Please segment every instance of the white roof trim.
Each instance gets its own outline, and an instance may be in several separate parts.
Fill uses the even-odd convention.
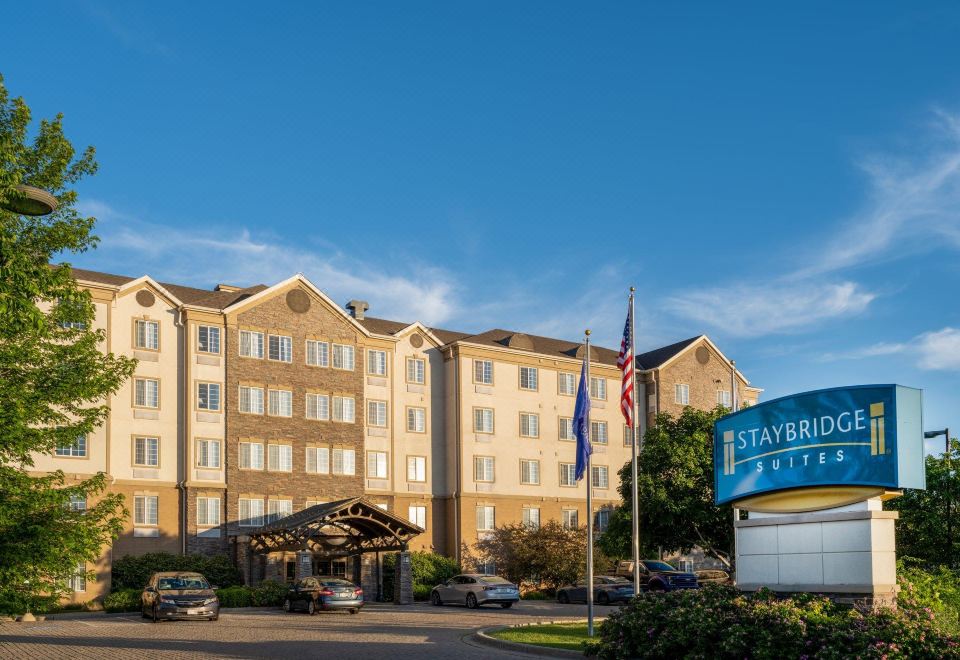
[[[178,307],[182,307],[184,303],[148,275],[144,275],[123,285],[117,289],[118,293],[143,284],[148,284],[166,297]]]
[[[440,347],[445,345],[431,330],[419,321],[416,321],[400,329],[393,335],[396,337],[404,336],[416,330],[418,330],[429,338],[431,342],[435,344],[436,347]]]
[[[733,366],[732,361],[724,355],[724,354],[708,336],[704,334],[699,336],[697,339],[655,368],[660,369],[664,368],[703,340],[715,351],[728,366]],[[747,386],[751,385],[749,381],[739,369],[735,369],[735,373],[740,377]]]

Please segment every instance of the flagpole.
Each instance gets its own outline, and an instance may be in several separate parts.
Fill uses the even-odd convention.
[[[594,637],[594,610],[593,567],[593,523],[592,500],[592,453],[588,453],[586,464],[587,507],[587,522],[588,532],[586,566],[586,581],[588,624],[588,637]],[[585,379],[586,395],[588,403],[590,398],[590,336],[591,332],[588,328],[585,332]],[[588,444],[590,440],[590,407],[588,404],[586,412],[586,420],[585,427]]]
[[[736,524],[740,517],[739,507],[734,506],[732,511],[734,523],[734,532],[731,565],[733,569],[734,584],[736,582],[736,577],[737,541],[736,535],[737,531]],[[737,412],[739,407],[737,393],[736,371],[735,360],[730,360],[731,370],[731,412]]]
[[[632,465],[631,469],[632,485],[632,540],[634,567],[634,595],[639,597],[640,591],[639,511],[638,490],[638,463],[639,445],[642,437],[640,433],[639,404],[640,391],[638,387],[637,377],[638,367],[636,363],[635,306],[635,287],[630,286],[630,310],[631,358],[634,362],[632,366],[633,370],[634,412],[633,420]]]

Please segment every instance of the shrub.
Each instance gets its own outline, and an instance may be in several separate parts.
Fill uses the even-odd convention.
[[[460,572],[460,567],[454,559],[438,554],[421,551],[411,552],[411,569],[415,593],[418,585],[428,587],[428,598],[429,596],[429,589],[447,580]],[[385,599],[392,600],[394,591],[395,564],[399,555],[395,553],[385,554],[383,561],[383,592]]]
[[[430,595],[432,590],[432,586],[423,584],[415,584],[413,588],[414,601],[426,601],[430,599]]]
[[[141,610],[141,589],[122,589],[112,592],[104,597],[103,604],[105,612],[129,612]]]
[[[234,586],[216,590],[216,594],[220,602],[220,607],[231,608],[236,608],[249,607],[253,605],[253,590],[245,586]]]
[[[919,559],[905,558],[897,562],[898,583],[901,588],[897,603],[901,609],[933,613],[936,626],[944,632],[956,635],[960,633],[960,574],[942,565],[925,571]]]
[[[531,590],[533,591],[528,591],[522,594],[522,599],[525,600],[541,601],[546,600],[550,600],[551,598],[548,594],[543,591],[539,590]]]
[[[226,587],[242,584],[242,575],[227,555],[205,555],[197,554],[179,555],[163,552],[135,556],[128,555],[114,561],[112,568],[112,584],[114,589],[134,588],[141,589],[146,585],[153,573],[164,571],[183,571],[202,573],[213,586]]]
[[[267,607],[274,606],[281,606],[285,598],[289,588],[287,584],[274,580],[264,580],[257,586],[252,589],[251,598],[253,606]]]

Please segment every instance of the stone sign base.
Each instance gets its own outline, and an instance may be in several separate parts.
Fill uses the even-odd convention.
[[[736,547],[736,581],[739,589],[751,591],[765,587],[778,592],[808,592],[824,594],[838,601],[863,604],[869,606],[895,606],[896,592],[895,521],[899,515],[894,511],[883,511],[880,498],[873,498],[860,503],[812,512],[792,514],[770,514],[751,512],[748,519],[735,521]]]

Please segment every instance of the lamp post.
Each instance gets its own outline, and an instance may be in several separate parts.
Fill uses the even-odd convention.
[[[55,211],[58,205],[57,198],[43,189],[23,184],[14,187],[15,193],[8,198],[0,201],[0,208],[22,215],[39,216],[49,215]]]
[[[947,479],[946,493],[947,509],[946,513],[947,523],[947,555],[948,565],[952,567],[953,542],[952,533],[952,462],[950,440],[949,427],[942,430],[932,431],[928,431],[924,433],[924,439],[931,439],[943,435],[945,439],[945,454],[947,465]]]

